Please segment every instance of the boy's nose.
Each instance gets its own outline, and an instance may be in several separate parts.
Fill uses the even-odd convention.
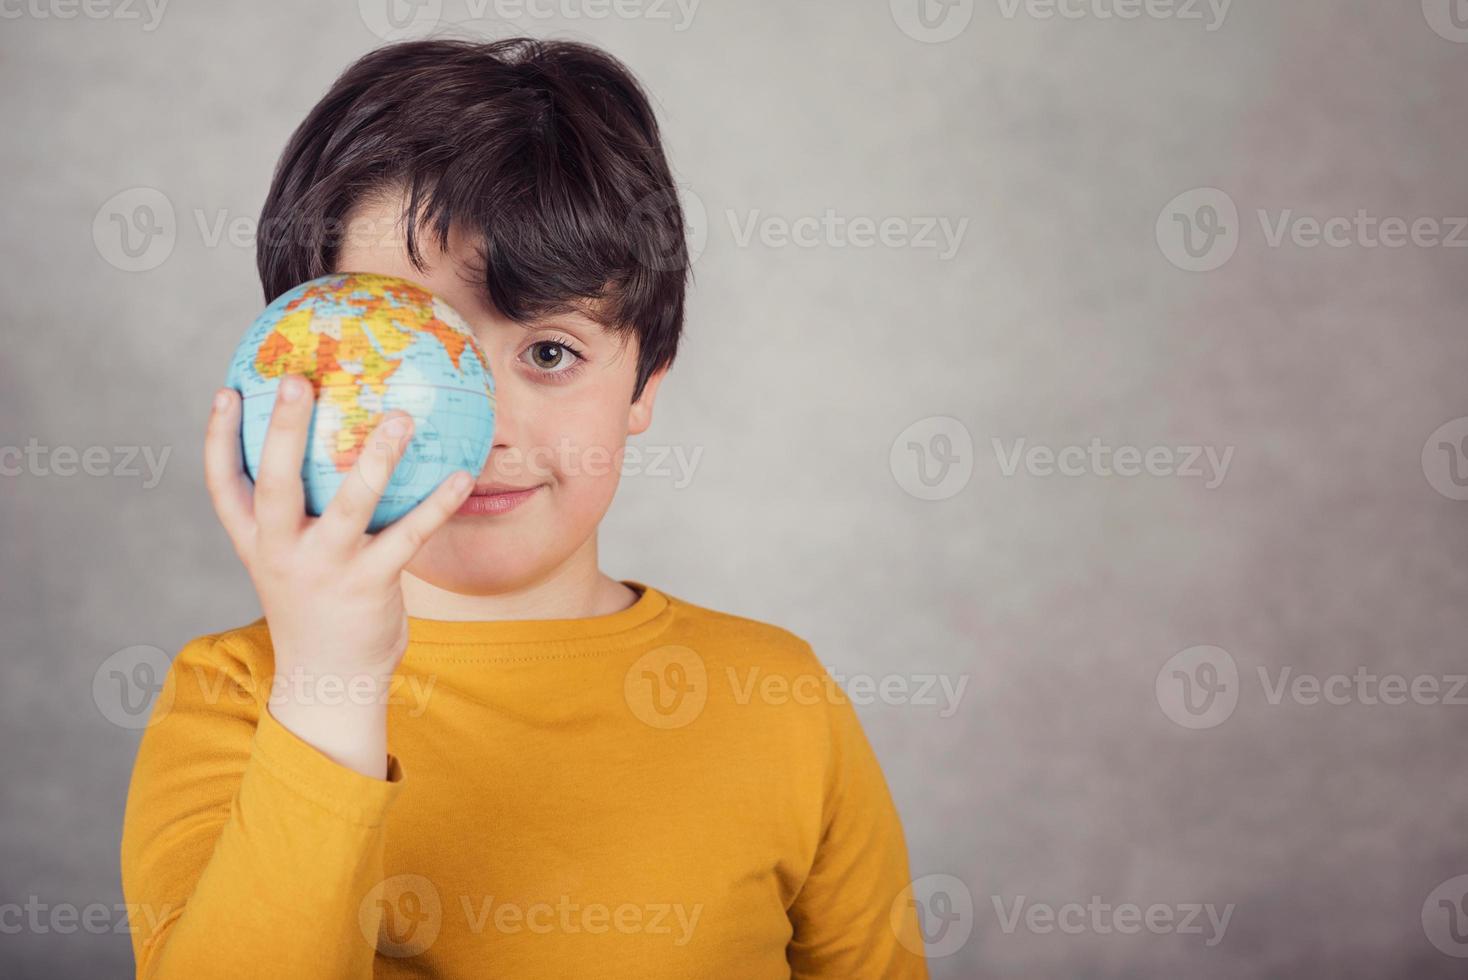
[[[509,385],[497,384],[495,395],[493,441],[485,465],[485,473],[492,479],[515,484],[534,475],[529,470],[533,463],[522,441],[522,426],[517,407],[520,401],[514,397]]]
[[[520,428],[516,413],[518,400],[510,384],[500,381],[502,374],[496,373],[494,407],[492,451],[515,446],[518,442]]]

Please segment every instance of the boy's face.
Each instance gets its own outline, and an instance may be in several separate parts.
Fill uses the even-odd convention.
[[[402,203],[376,202],[361,204],[348,219],[351,232],[339,252],[334,271],[388,274],[421,283],[464,316],[491,364],[496,398],[494,441],[475,493],[491,484],[536,489],[511,510],[492,514],[474,497],[428,541],[406,570],[437,587],[467,595],[491,594],[525,586],[557,573],[596,574],[596,530],[617,489],[627,435],[645,431],[663,371],[650,377],[637,403],[631,401],[637,370],[636,336],[623,340],[581,314],[557,315],[524,327],[504,317],[490,305],[476,272],[475,241],[451,233],[447,250],[439,250],[436,236],[424,233],[417,241],[427,268],[421,272],[410,263],[398,223]]]

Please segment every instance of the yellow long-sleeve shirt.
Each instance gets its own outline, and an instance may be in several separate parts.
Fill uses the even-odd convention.
[[[916,915],[903,892],[910,875],[901,826],[881,771],[852,708],[804,641],[780,628],[694,606],[633,580],[639,599],[624,611],[588,619],[488,622],[410,621],[410,642],[389,697],[389,777],[375,780],[333,762],[277,723],[266,708],[275,668],[265,621],[188,642],[175,660],[139,749],[129,793],[122,846],[122,873],[140,979],[413,977],[602,978],[926,978]],[[361,696],[316,683],[309,697]]]

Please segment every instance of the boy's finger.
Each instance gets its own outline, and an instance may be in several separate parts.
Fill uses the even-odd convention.
[[[314,397],[311,382],[299,375],[285,375],[279,384],[263,446],[254,499],[256,519],[262,532],[268,535],[293,533],[305,519],[302,467],[314,405]]]
[[[412,559],[432,535],[455,514],[474,487],[474,476],[466,471],[459,471],[446,479],[425,499],[402,518],[379,533],[376,538],[365,550],[365,558],[387,577],[396,576]]]
[[[251,483],[243,470],[240,445],[240,396],[234,389],[223,388],[216,392],[206,431],[204,454],[205,481],[218,517],[235,546],[243,555],[243,546],[253,534],[254,524]]]
[[[395,412],[389,415],[369,434],[355,463],[313,530],[312,534],[329,547],[356,547],[369,525],[374,511],[411,436],[413,419],[405,413]]]

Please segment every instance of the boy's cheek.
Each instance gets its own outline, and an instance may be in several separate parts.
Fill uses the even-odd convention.
[[[532,435],[534,448],[527,453],[528,460],[539,473],[549,475],[558,482],[615,479],[620,471],[627,435],[624,418],[602,402],[589,402],[585,404],[559,406],[555,415],[543,417]]]
[[[553,488],[552,502],[558,519],[579,526],[599,522],[611,503],[617,489],[620,474],[613,468],[607,465],[598,464],[592,468],[573,474],[566,474]]]
[[[549,488],[552,492],[545,502],[549,505],[527,516],[548,522],[550,526],[536,529],[547,537],[564,537],[569,547],[573,549],[595,534],[599,524],[610,509],[618,487],[620,473],[613,467],[598,465],[593,469],[563,476]]]

